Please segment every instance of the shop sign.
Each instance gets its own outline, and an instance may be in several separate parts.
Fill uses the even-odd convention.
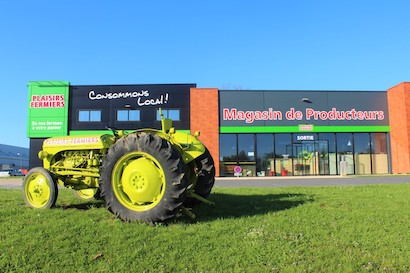
[[[30,104],[30,108],[64,108],[65,104],[65,99],[64,94],[57,94],[55,95],[32,95],[31,98]]]
[[[91,89],[88,94],[88,98],[91,100],[110,100],[121,99],[134,98],[136,99],[136,103],[139,107],[150,106],[159,106],[164,105],[168,103],[170,97],[168,92],[164,92],[159,94],[154,95],[150,94],[149,90],[132,91],[116,92],[112,92],[98,93]]]
[[[299,131],[313,131],[314,129],[314,125],[312,124],[300,124],[299,127]]]
[[[306,108],[306,119],[309,120],[384,120],[385,115],[383,111],[361,111],[353,109],[346,111],[336,110],[338,109],[333,107],[331,111],[318,111],[311,108]]]
[[[31,138],[37,138],[67,135],[67,130],[68,126],[67,122],[68,118],[68,100],[69,84],[68,82],[54,81],[48,81],[46,82],[29,82],[28,121],[27,135]]]
[[[263,121],[270,120],[272,121],[279,120],[297,121],[304,120],[339,121],[357,121],[355,120],[364,121],[371,121],[378,120],[380,121],[385,119],[385,115],[384,111],[380,110],[375,111],[350,109],[348,110],[339,110],[333,107],[330,111],[316,110],[312,108],[306,108],[304,112],[297,110],[293,107],[286,111],[279,111],[269,107],[268,110],[252,110],[242,111],[235,108],[222,108],[222,119],[225,121],[229,120],[236,121],[244,121],[249,124],[250,124],[256,121]]]
[[[314,141],[314,136],[312,135],[297,135],[296,138],[297,141]]]
[[[96,144],[100,142],[100,138],[98,137],[92,136],[94,137],[74,137],[56,138],[52,138],[45,140],[45,145],[52,146],[58,146],[75,145],[94,144]]]

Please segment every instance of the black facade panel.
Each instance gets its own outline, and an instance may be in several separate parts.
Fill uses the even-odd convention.
[[[69,121],[69,130],[104,130],[106,126],[129,130],[141,128],[160,128],[160,122],[156,120],[156,112],[160,107],[163,109],[180,109],[180,120],[172,122],[176,129],[190,130],[190,88],[197,86],[194,84],[153,84],[151,85],[112,85],[80,86],[70,86]],[[116,116],[117,110],[127,110],[140,110],[140,121],[127,122],[121,121],[117,121]],[[101,110],[101,122],[80,122],[78,116],[80,110]]]
[[[30,138],[30,147],[29,164],[29,168],[39,167],[43,166],[42,162],[43,161],[38,158],[38,152],[43,149],[42,148],[43,141],[46,140],[43,138]]]

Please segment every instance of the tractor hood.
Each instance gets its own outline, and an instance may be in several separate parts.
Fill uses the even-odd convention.
[[[102,135],[93,135],[75,136],[55,137],[46,139],[43,143],[43,150],[53,149],[60,150],[67,150],[100,149],[107,148],[113,144],[114,140],[113,136],[108,134]]]

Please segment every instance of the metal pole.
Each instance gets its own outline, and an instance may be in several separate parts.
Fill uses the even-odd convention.
[[[17,153],[18,156],[20,156],[20,169],[22,169],[22,154],[21,153]]]

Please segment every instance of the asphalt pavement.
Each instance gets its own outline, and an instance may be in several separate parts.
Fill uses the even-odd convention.
[[[223,178],[221,177],[216,178],[215,187],[224,188],[253,187],[267,188],[297,186],[349,186],[356,185],[379,184],[410,184],[410,175],[374,175],[372,176],[299,176],[277,177],[228,177]],[[21,189],[22,185],[22,177],[18,178],[0,178],[0,188],[17,189]]]
[[[250,178],[246,177],[234,178],[217,178],[216,180],[215,187],[227,188],[234,187],[278,187],[301,186],[347,186],[356,185],[379,184],[403,184],[410,183],[410,175],[385,175],[381,176],[375,175],[370,176],[292,176],[284,177],[280,176],[276,177],[260,177]]]
[[[0,188],[15,189],[21,189],[22,187],[22,177],[14,178],[5,178],[1,177],[0,180]]]

